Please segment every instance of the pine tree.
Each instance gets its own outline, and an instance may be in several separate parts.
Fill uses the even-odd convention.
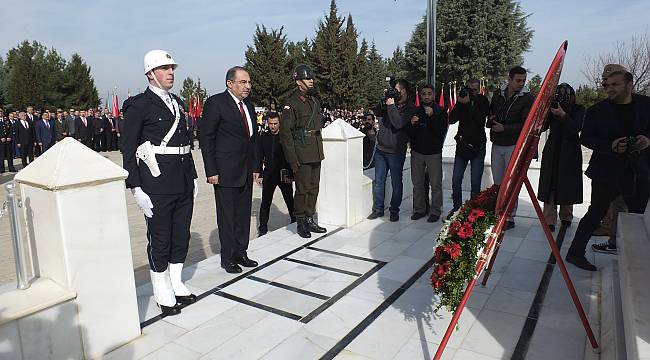
[[[299,64],[303,64],[308,63],[311,56],[311,51],[312,51],[310,42],[306,37],[304,40],[297,42],[289,42],[287,46],[289,61],[287,73],[291,74],[294,68]]]
[[[363,94],[365,102],[365,107],[370,108],[377,104],[383,93],[383,89],[386,87],[385,82],[385,77],[387,72],[385,61],[379,53],[373,40],[371,44],[367,57],[367,62]]]
[[[391,57],[386,60],[386,71],[383,77],[392,77],[396,79],[401,78],[406,78],[406,73],[405,57],[404,53],[400,47],[397,47],[394,51]],[[385,81],[384,82],[383,88],[386,88],[387,85]]]
[[[7,104],[6,94],[7,70],[4,60],[0,56],[0,108],[6,106]]]
[[[344,64],[342,60],[344,56],[343,41],[342,42],[343,33],[342,28],[344,21],[338,14],[335,0],[331,0],[329,15],[319,22],[315,38],[313,44],[313,50],[311,56],[311,63],[313,64],[316,75],[316,84],[319,90],[320,96],[324,107],[333,109],[343,105],[343,94],[346,90],[347,85],[346,80],[343,76],[344,72]]]
[[[532,94],[538,94],[541,87],[542,81],[542,77],[538,74],[536,74],[529,80],[527,85]]]
[[[183,80],[182,89],[179,93],[180,97],[184,100],[185,106],[185,110],[188,111],[190,110],[190,99],[195,96],[196,92],[196,85],[194,81],[191,77],[188,77]]]
[[[66,97],[64,86],[64,76],[63,71],[66,65],[65,59],[54,49],[50,49],[44,59],[46,76],[44,79],[43,95],[42,102],[45,108],[53,109],[65,107]]]
[[[83,60],[80,55],[75,53],[65,67],[63,71],[63,82],[66,95],[66,103],[65,107],[86,108],[93,108],[99,106],[99,96],[92,77],[90,74],[91,69]]]
[[[290,60],[287,47],[286,35],[283,34],[284,28],[268,30],[263,24],[260,28],[258,24],[254,38],[254,46],[248,46],[245,54],[246,60],[246,67],[249,72],[252,83],[252,98],[255,103],[271,107],[277,108],[282,102],[288,93],[293,87],[289,69],[290,67]]]
[[[510,67],[523,64],[523,54],[529,49],[533,31],[527,27],[527,19],[528,15],[524,14],[519,3],[514,0],[459,0],[455,1],[439,1],[437,7],[436,64],[436,86],[455,80],[463,81],[471,77],[486,77],[496,84],[504,79]],[[426,16],[421,23],[417,24],[411,38],[405,47],[405,60],[404,68],[407,79],[420,82],[426,72]]]
[[[43,84],[43,80],[46,76],[45,63],[44,59],[46,50],[44,46],[37,42],[30,43],[24,40],[19,46],[10,50],[7,55],[7,61],[6,65],[8,70],[7,76],[6,93],[9,102],[17,109],[23,109],[30,105],[40,109],[44,105]]]

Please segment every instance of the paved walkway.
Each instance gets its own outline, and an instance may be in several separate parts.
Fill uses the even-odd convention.
[[[199,178],[199,193],[194,206],[194,213],[191,226],[191,237],[187,260],[187,264],[194,264],[220,252],[220,248],[216,220],[216,214],[213,187],[205,182],[205,174],[200,150],[193,150],[193,156]],[[137,284],[142,284],[149,281],[146,247],[147,242],[145,222],[142,213],[135,203],[133,196],[127,190],[127,209],[131,241],[134,270]],[[15,282],[15,269],[8,217],[3,217],[0,221],[0,284]],[[277,190],[270,212],[269,229],[271,231],[287,225],[290,220],[287,210],[279,190]],[[251,227],[251,238],[257,237],[257,217],[261,200],[261,188],[254,185]],[[99,153],[121,166],[122,161],[120,152],[108,152]],[[0,174],[0,184],[4,184],[13,179],[13,174]],[[0,204],[5,200],[6,193],[3,185],[0,189]],[[19,170],[20,165],[16,165]]]
[[[251,242],[249,255],[260,262],[260,267],[238,276],[225,273],[219,266],[219,256],[211,257],[185,269],[184,276],[190,288],[201,297],[198,302],[184,309],[179,316],[157,319],[158,312],[151,298],[151,287],[147,284],[138,287],[138,300],[143,330],[141,337],[107,355],[106,359],[377,359],[432,359],[451,315],[443,310],[435,314],[436,299],[429,284],[432,249],[441,224],[410,220],[411,199],[405,199],[400,222],[392,223],[385,218],[362,222],[348,229],[329,228],[329,234],[306,240],[297,236],[293,225],[279,229]],[[583,329],[558,270],[552,265],[547,267],[550,250],[536,219],[532,219],[532,207],[528,199],[521,196],[516,228],[507,232],[492,275],[486,287],[477,286],[445,353],[444,359],[469,359],[476,360],[522,358],[529,359],[598,359],[587,347]],[[598,337],[599,331],[598,303],[600,288],[600,272],[589,273],[568,265],[578,293]],[[590,250],[587,255],[600,266],[612,260],[611,256],[595,256]],[[566,231],[563,254],[568,247],[576,227],[576,222]],[[538,288],[543,277],[549,278],[545,296],[540,296]],[[574,213],[579,219],[586,210],[584,206],[577,206]]]

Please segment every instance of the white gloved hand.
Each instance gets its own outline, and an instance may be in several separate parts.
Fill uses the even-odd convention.
[[[151,218],[153,215],[152,208],[153,210],[153,205],[149,196],[139,187],[136,187],[131,190],[134,196],[136,203],[144,213],[145,217]]]
[[[196,198],[198,194],[198,182],[196,178],[192,181],[194,181],[193,198],[193,199],[197,199]]]

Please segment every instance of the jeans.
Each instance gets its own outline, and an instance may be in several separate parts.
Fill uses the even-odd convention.
[[[403,168],[406,156],[405,154],[391,154],[377,149],[375,153],[375,178],[373,182],[373,211],[384,213],[385,186],[388,170],[391,174],[392,191],[389,211],[392,213],[399,213],[401,203],[403,195]]]
[[[453,209],[459,209],[462,205],[462,182],[467,165],[467,164],[471,162],[470,172],[471,170],[471,197],[478,193],[481,189],[482,176],[484,171],[484,164],[486,152],[485,146],[473,159],[469,160],[456,155],[454,161],[452,180],[452,189]]]

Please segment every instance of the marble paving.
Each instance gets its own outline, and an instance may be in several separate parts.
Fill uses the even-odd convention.
[[[281,228],[251,241],[249,255],[261,265],[242,274],[229,275],[221,269],[218,256],[210,257],[184,269],[184,277],[192,291],[201,296],[198,302],[183,309],[179,316],[158,319],[149,284],[138,286],[140,319],[144,326],[140,338],[106,355],[105,359],[368,359],[432,359],[452,315],[443,309],[436,312],[437,301],[429,283],[432,251],[441,223],[428,223],[424,220],[410,221],[412,199],[404,199],[400,221],[392,223],[386,217],[361,223],[346,229],[328,227],[329,233],[303,240],[296,234],[294,224]],[[520,338],[550,253],[546,240],[536,220],[529,199],[522,194],[515,228],[507,232],[489,281],[485,287],[477,285],[444,354],[443,359],[511,359]],[[559,271],[554,269],[526,354],[526,359],[599,359],[590,350],[582,327]],[[600,273],[587,273],[568,264],[575,287],[598,338],[599,319],[597,307],[600,289]],[[588,251],[588,257],[600,267],[610,263],[612,257]],[[578,225],[575,221],[567,231],[562,250],[564,254]],[[578,205],[574,211],[578,220],[587,208]]]

